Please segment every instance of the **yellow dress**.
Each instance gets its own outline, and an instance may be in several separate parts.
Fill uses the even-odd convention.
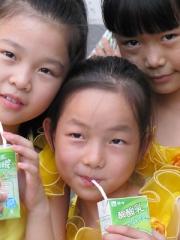
[[[165,166],[171,167],[174,166],[179,169],[180,169],[180,147],[175,148],[173,147],[168,147],[160,146],[157,141],[154,140],[151,145],[150,149],[149,150],[143,159],[138,165],[136,169],[136,172],[146,177],[152,177],[155,171],[159,170],[160,169]]]
[[[47,196],[51,197],[56,196],[58,196],[64,194],[64,188],[65,184],[58,173],[56,167],[54,155],[46,141],[44,135],[40,134],[34,142],[35,146],[37,146],[41,149],[44,149],[39,153],[40,165],[40,169],[44,187]],[[19,218],[14,219],[2,220],[0,222],[0,240],[24,240],[26,223],[26,210],[23,204],[21,202],[21,217]]]
[[[177,169],[173,168],[172,169],[164,167],[160,170],[156,171],[153,176],[140,190],[140,194],[147,196],[152,227],[158,231],[162,234],[166,236],[166,239],[178,240],[179,226],[180,222],[179,222],[177,198],[180,196],[179,186],[180,180],[180,173]]]
[[[152,218],[152,223],[154,220],[154,227],[161,232],[160,228],[164,230],[167,235],[167,239],[176,239],[179,231],[179,222],[177,204],[177,200],[180,196],[180,147],[175,148],[173,147],[168,147],[160,146],[157,141],[154,140],[148,152],[145,156],[143,160],[139,163],[136,169],[136,172],[145,178],[147,183],[141,190],[141,194],[145,194],[149,197],[150,214]]]
[[[77,207],[76,206],[77,197],[76,196],[70,208],[69,212],[69,216],[66,227],[66,240],[102,240],[102,237],[100,227],[97,229],[90,228],[85,226],[85,224],[84,220],[80,217],[78,215],[79,212]]]
[[[158,231],[163,235],[169,240],[177,240],[178,238],[179,226],[178,207],[176,199],[180,194],[178,186],[173,183],[176,182],[180,182],[180,172],[174,169],[169,170],[165,169],[164,170],[160,170],[155,173],[153,178],[143,187],[139,190],[141,195],[146,195],[148,199],[149,211],[150,212],[151,226]],[[69,218],[67,223],[66,232],[66,240],[93,240],[91,239],[101,240],[102,238],[100,229],[93,229],[85,226],[85,222],[82,218],[78,216],[79,212],[76,206],[77,196],[75,198],[69,212]]]

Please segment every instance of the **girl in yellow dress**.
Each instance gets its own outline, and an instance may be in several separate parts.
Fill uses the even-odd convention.
[[[144,176],[146,180],[150,179],[155,182],[157,181],[156,175],[161,175],[162,186],[164,183],[164,179],[168,179],[169,191],[173,194],[175,198],[179,199],[180,193],[180,187],[179,183],[169,177],[173,178],[180,169],[180,107],[179,103],[180,99],[180,69],[179,65],[180,55],[180,4],[178,0],[172,0],[158,1],[154,0],[138,1],[128,0],[130,1],[118,0],[102,0],[102,11],[104,22],[109,31],[113,32],[118,44],[122,57],[128,59],[139,67],[149,78],[153,86],[154,92],[154,98],[156,102],[154,132],[154,138],[151,146],[143,161],[137,166],[137,172]],[[98,54],[106,54],[100,50],[97,45],[98,50]],[[168,175],[170,171],[173,175]]]
[[[0,4],[0,67],[1,71],[0,78],[0,120],[3,125],[4,131],[14,133],[26,137],[33,132],[37,135],[37,128],[40,126],[45,115],[45,111],[53,100],[65,77],[70,67],[80,60],[84,59],[86,55],[87,31],[87,22],[86,11],[83,0],[74,0],[70,1],[58,0],[2,0]],[[63,197],[59,197],[63,192],[64,183],[59,180],[56,169],[52,166],[54,159],[45,153],[46,161],[49,166],[43,169],[48,174],[42,175],[46,192],[49,197],[52,219],[52,223],[56,239],[64,238],[63,234],[67,217],[68,201],[64,201]],[[27,202],[25,191],[27,188],[25,175],[19,170],[19,181],[21,205],[21,217],[18,219],[0,220],[0,240],[21,240],[25,239],[26,223],[27,217],[31,211]],[[7,196],[0,193],[0,202],[6,201]],[[42,221],[36,225],[36,237],[38,240],[39,224],[45,223]],[[34,213],[34,219],[33,223],[37,222],[38,217]],[[3,209],[1,205],[0,210],[3,215]],[[43,146],[42,140],[38,140],[38,146],[40,141]],[[0,138],[0,145],[2,143]]]
[[[135,65],[124,59],[116,57],[97,58],[91,58],[82,62],[71,71],[49,110],[49,118],[45,119],[43,126],[48,141],[55,153],[56,163],[58,171],[63,179],[77,195],[70,209],[68,223],[67,221],[66,236],[66,240],[117,239],[165,239],[165,235],[173,238],[177,236],[177,230],[178,222],[173,226],[175,230],[170,232],[169,219],[167,219],[166,225],[161,234],[154,230],[152,235],[142,231],[126,226],[116,226],[118,231],[112,234],[106,233],[102,238],[98,220],[97,202],[102,200],[102,195],[90,180],[96,180],[102,187],[109,198],[137,196],[139,193],[140,187],[130,182],[129,180],[136,166],[141,160],[145,153],[151,141],[152,133],[152,106],[151,89],[147,79],[144,75]],[[166,196],[171,197],[167,213],[172,213],[172,216],[168,215],[171,220],[177,217],[177,210],[174,197],[165,188]],[[151,197],[153,201],[151,205],[157,206],[157,202],[153,196],[153,186],[149,186],[152,191]],[[152,224],[157,224],[157,216],[155,212],[152,216]],[[105,228],[110,232],[112,226]],[[163,189],[160,188],[159,195]]]
[[[158,1],[154,0],[138,1],[128,0],[130,1],[120,0],[102,0],[102,11],[104,22],[107,28],[112,31],[117,41],[122,57],[128,59],[139,67],[149,78],[153,86],[154,92],[154,96],[156,103],[155,115],[154,140],[148,153],[144,159],[140,164],[137,171],[142,174],[151,177],[153,173],[164,166],[169,167],[175,166],[179,171],[180,165],[180,123],[179,119],[180,113],[180,107],[179,103],[180,99],[180,68],[179,64],[180,56],[180,5],[178,0],[164,0]],[[99,54],[104,54],[99,48]]]

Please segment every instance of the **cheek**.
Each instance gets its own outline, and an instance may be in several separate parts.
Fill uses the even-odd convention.
[[[143,58],[144,60],[143,56],[139,53],[135,54],[136,53],[132,54],[122,49],[121,52],[121,56],[126,59],[132,63],[133,63],[139,67],[139,68],[143,66],[144,65],[143,62],[144,64]]]
[[[62,172],[62,169],[65,169],[67,166],[67,161],[66,160],[67,158],[65,154],[61,154],[59,150],[56,150],[55,158],[56,160],[56,165],[58,169],[59,172]],[[61,150],[62,152],[62,149]]]
[[[135,55],[128,54],[124,54],[124,56],[121,56],[126,59],[132,63],[134,63],[136,65],[141,64],[139,62],[139,58]]]
[[[41,94],[40,96],[39,94],[39,98],[41,95],[42,98],[42,99],[46,100],[50,104],[56,95],[62,84],[63,83],[59,83],[54,85],[49,85],[45,87],[45,91],[43,92],[41,88]],[[40,94],[40,91],[39,93]]]
[[[122,177],[122,176],[128,179],[130,177],[134,170],[136,165],[136,163],[134,160],[133,162],[129,161],[123,161],[121,162],[117,162],[113,164],[111,163],[108,168],[110,173],[111,173],[111,176],[118,177],[116,178],[121,177]]]
[[[71,172],[73,167],[73,157],[71,153],[72,152],[66,149],[66,148],[62,146],[63,147],[54,148],[56,149],[55,153],[56,151],[55,157],[56,161],[56,165],[59,173],[63,176],[64,175],[66,175],[66,173]]]
[[[58,84],[56,88],[56,89],[49,87],[46,86],[42,88],[42,86],[40,90],[33,93],[32,102],[33,106],[36,106],[37,109],[39,109],[39,111],[44,112],[51,103],[53,100],[60,86]]]

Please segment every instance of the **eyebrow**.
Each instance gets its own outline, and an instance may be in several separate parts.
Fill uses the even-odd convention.
[[[5,42],[9,44],[10,45],[11,45],[16,48],[22,50],[26,50],[24,48],[15,42],[9,39],[1,39],[0,41],[3,42]]]
[[[76,119],[77,118],[73,118],[66,123],[71,124],[75,124],[80,126],[87,127],[86,124],[81,121]]]
[[[114,127],[109,128],[108,130],[111,131],[118,131],[127,132],[131,132],[133,131],[131,127],[126,124],[122,123],[124,124],[120,124]],[[68,124],[75,124],[80,126],[88,128],[86,127],[88,126],[84,123],[75,118],[71,119],[69,122],[68,120]]]
[[[5,42],[10,45],[17,49],[21,50],[21,51],[26,49],[15,42],[9,39],[1,39],[0,41],[3,42]],[[54,59],[48,58],[47,59],[46,57],[45,62],[48,63],[55,65],[59,68],[63,68],[64,70],[65,66],[59,61]]]
[[[64,68],[66,67],[59,61],[54,59],[48,58],[46,58],[45,61],[47,63],[52,64],[58,67],[59,68],[65,69]]]
[[[132,132],[132,128],[131,128],[126,124],[121,124],[119,125],[118,125],[109,129],[109,130],[114,131],[121,131],[128,132]]]

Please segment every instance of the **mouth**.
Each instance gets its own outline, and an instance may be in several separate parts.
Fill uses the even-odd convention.
[[[17,98],[4,95],[0,95],[2,97],[8,101],[9,102],[11,102],[15,104],[23,105],[23,103],[21,101],[17,100]]]
[[[100,179],[92,178],[82,176],[83,179],[88,182],[92,183],[92,180],[95,180],[98,184],[100,181]]]
[[[150,77],[153,81],[158,82],[163,82],[169,80],[170,77],[173,73],[169,74],[163,75],[152,76]]]

